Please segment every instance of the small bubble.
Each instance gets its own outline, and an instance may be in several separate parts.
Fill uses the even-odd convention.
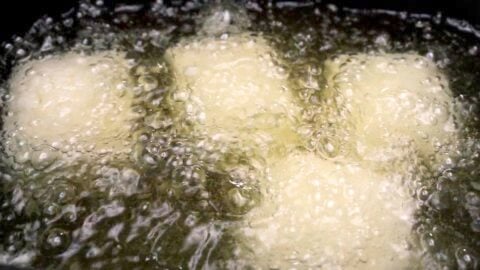
[[[147,75],[142,75],[138,80],[139,84],[143,87],[144,91],[146,91],[148,92],[153,90],[158,87],[158,81],[153,76]]]
[[[472,230],[473,231],[477,233],[480,233],[480,217],[479,217],[477,218],[476,218],[471,222],[470,227]]]
[[[91,38],[84,38],[83,40],[82,38],[81,44],[85,46],[91,46],[93,41],[92,40]]]
[[[426,201],[428,198],[430,194],[429,193],[428,189],[425,187],[423,187],[417,190],[417,195],[418,199],[423,200],[421,201]]]
[[[245,206],[247,204],[248,200],[249,199],[245,198],[237,188],[232,188],[228,193],[232,202],[235,206],[240,208]]]
[[[338,11],[338,7],[336,5],[332,4],[328,4],[327,7],[330,11],[336,13]]]
[[[385,47],[388,46],[389,42],[390,42],[390,38],[388,34],[384,33],[379,35],[375,38],[375,44]]]
[[[72,18],[68,18],[64,20],[63,21],[63,25],[67,27],[72,27],[74,23],[74,20]]]
[[[26,50],[25,50],[21,48],[16,51],[16,55],[20,57],[23,57],[27,54]]]
[[[439,191],[434,191],[429,197],[428,201],[429,203],[434,209],[439,211],[442,210],[449,208],[448,199],[448,195],[443,192]]]
[[[156,162],[154,157],[150,155],[146,154],[143,156],[143,160],[146,164],[151,165],[156,165]]]
[[[60,209],[57,204],[50,204],[44,209],[44,213],[48,216],[52,217],[57,215],[60,211]]]
[[[478,269],[478,264],[477,259],[475,256],[469,249],[465,248],[458,248],[455,253],[455,255],[459,269],[465,270],[470,269]]]
[[[46,255],[55,255],[60,253],[66,250],[70,244],[70,237],[69,233],[65,230],[58,228],[52,228],[45,232],[45,233],[42,245],[42,253]]]
[[[476,207],[480,207],[480,196],[473,192],[468,192],[465,196],[466,203],[470,206]]]
[[[184,222],[187,227],[192,227],[196,225],[198,221],[198,219],[196,215],[191,214],[186,217]]]
[[[52,164],[57,158],[56,154],[51,151],[35,151],[32,156],[31,158],[31,162],[34,168],[38,170],[42,170],[46,168]]]
[[[479,47],[475,45],[471,47],[470,47],[468,51],[470,55],[477,55],[479,50],[478,48]]]
[[[140,209],[141,213],[145,214],[149,213],[148,212],[151,208],[152,207],[150,202],[144,202],[140,205]]]

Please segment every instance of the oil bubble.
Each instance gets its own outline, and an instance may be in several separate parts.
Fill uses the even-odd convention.
[[[58,228],[52,228],[45,232],[42,241],[42,253],[48,256],[59,254],[67,249],[70,244],[70,236],[68,232],[62,229]]]

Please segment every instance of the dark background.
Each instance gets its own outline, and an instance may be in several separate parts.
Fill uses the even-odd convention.
[[[441,11],[444,15],[467,20],[473,24],[480,24],[480,0],[457,0],[453,1],[431,0],[329,0],[324,0],[323,2],[337,4],[341,6],[345,6],[357,8],[368,8],[387,9],[420,13],[429,13],[434,14]],[[78,0],[35,0],[29,1],[15,0],[1,1],[0,12],[0,41],[4,41],[9,38],[15,33],[22,34],[27,31],[34,21],[43,15],[57,16],[70,10],[77,5]],[[145,3],[151,2],[155,0],[103,0],[106,5],[112,5],[120,3],[136,3],[140,2]],[[173,0],[177,3],[183,1]],[[264,2],[267,0],[258,0]],[[316,0],[318,3],[322,0]],[[165,3],[170,2],[166,0]]]

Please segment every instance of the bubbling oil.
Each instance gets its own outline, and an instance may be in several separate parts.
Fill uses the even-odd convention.
[[[165,4],[104,6],[102,2],[81,1],[74,11],[57,20],[47,17],[38,20],[29,32],[3,44],[1,103],[2,135],[0,173],[0,263],[39,268],[98,269],[169,269],[330,268],[348,269],[354,267],[444,269],[475,269],[479,267],[480,251],[479,114],[479,41],[473,36],[454,27],[450,18],[390,12],[366,12],[322,4],[294,5],[290,2],[274,4],[250,2],[240,5],[231,3],[205,4],[196,1],[170,5]],[[440,160],[420,153],[409,141],[400,150],[386,146],[389,151],[403,151],[395,160],[371,164],[349,146],[356,120],[346,122],[344,104],[328,101],[328,61],[337,57],[351,57],[367,61],[362,55],[413,54],[428,60],[448,84],[455,136]],[[115,145],[121,136],[121,155],[78,146],[98,140],[90,135],[69,141],[54,135],[67,133],[84,122],[64,122],[63,131],[45,129],[47,140],[33,129],[20,139],[12,139],[11,131],[21,132],[10,124],[14,116],[9,108],[16,95],[11,78],[19,68],[39,61],[60,60],[66,55],[77,55],[86,61],[97,54],[122,55],[120,79],[102,75],[89,79],[96,88],[92,93],[104,97],[102,106],[129,111],[127,137],[125,127],[113,128],[116,136],[101,136],[101,145]],[[262,43],[263,53],[274,55],[274,61],[257,64],[260,68],[252,71],[268,73],[270,67],[282,74],[281,79],[267,82],[281,92],[293,114],[287,116],[269,115],[269,106],[277,101],[271,96],[259,97],[263,102],[259,109],[249,104],[256,99],[245,99],[246,113],[228,102],[220,102],[213,113],[225,121],[201,129],[195,109],[181,94],[186,88],[168,51],[179,46],[188,53],[188,44],[201,43],[221,44],[239,38]],[[216,95],[215,86],[224,88],[223,96],[237,86],[245,88],[256,77],[244,74],[227,83],[218,77],[213,84],[203,83],[201,87]],[[382,244],[407,250],[415,259],[382,265]],[[364,218],[370,226],[355,223],[328,225],[331,220],[315,213],[316,209],[332,217],[359,207],[366,212],[344,217],[345,223]],[[403,216],[404,220],[382,219],[387,229],[376,228],[376,212],[368,212],[372,201],[384,205],[376,210],[387,216]],[[370,201],[335,192],[354,186],[354,193],[380,192]],[[66,71],[56,71],[52,79],[68,84],[73,79],[82,85],[82,79]],[[310,188],[301,184],[305,177],[323,179],[322,171],[336,176]],[[342,228],[351,229],[338,244],[321,234],[342,234]],[[17,106],[26,121],[40,116],[22,111],[22,105],[36,106],[26,102]],[[200,50],[206,60],[198,66],[207,73],[216,68],[208,65],[208,55]],[[232,112],[249,116],[233,124],[228,117]],[[127,92],[110,98],[107,93],[112,87]],[[317,229],[290,219],[297,217],[323,228]],[[389,238],[397,225],[405,237]],[[285,233],[276,234],[269,226],[283,226]],[[350,236],[365,244],[347,245]],[[106,116],[117,119],[123,114],[107,111]],[[265,142],[265,133],[274,139],[275,147]],[[377,229],[385,242],[374,241]],[[219,56],[215,61],[230,61],[227,56]],[[200,96],[203,106],[211,96]],[[372,184],[369,180],[383,179],[380,185]],[[275,237],[295,237],[293,242]],[[435,129],[432,136],[440,135],[441,129]],[[190,66],[186,57],[180,65]],[[53,142],[63,140],[61,148]],[[396,201],[405,198],[406,206]],[[219,73],[227,78],[236,75]],[[48,103],[48,95],[40,99]],[[76,74],[89,76],[87,71]],[[241,125],[250,127],[242,132]],[[306,195],[304,203],[298,197]]]

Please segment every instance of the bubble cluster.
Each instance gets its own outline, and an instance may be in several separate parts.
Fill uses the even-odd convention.
[[[480,133],[478,40],[467,32],[464,24],[440,15],[430,17],[404,13],[353,10],[329,4],[249,1],[241,4],[226,1],[210,4],[199,1],[108,5],[100,1],[82,1],[69,12],[54,18],[46,16],[35,22],[27,33],[22,33],[2,43],[0,67],[1,144],[0,149],[0,263],[39,268],[98,269],[181,269],[316,268],[374,268],[477,269],[480,264],[480,198],[479,167]],[[363,140],[363,144],[397,157],[372,166],[356,143]],[[367,118],[376,120],[388,126],[360,125]],[[383,129],[396,131],[371,141]],[[390,85],[390,94],[381,92]]]

